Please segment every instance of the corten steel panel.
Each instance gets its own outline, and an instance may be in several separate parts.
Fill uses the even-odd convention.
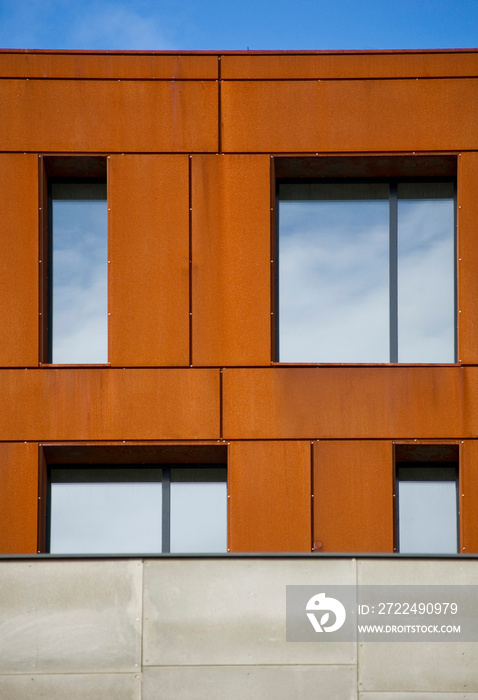
[[[228,545],[231,551],[270,552],[289,551],[311,551],[311,442],[275,441],[271,442],[248,442],[232,443],[229,447],[228,462],[229,530]]]
[[[37,517],[38,495],[38,445],[33,443],[20,443],[0,443],[0,554],[14,553],[37,553]]]
[[[478,368],[470,368],[438,366],[345,367],[300,368],[228,369],[223,370],[223,416],[224,438],[229,439],[398,438],[457,438],[465,434],[476,434],[478,422]]]
[[[460,516],[460,540],[461,552],[468,554],[478,552],[478,442],[475,440],[465,440],[460,446],[460,488],[458,496],[459,500]]]
[[[38,277],[39,259],[38,160],[36,156],[20,154],[16,155],[0,154],[0,243],[1,247],[0,266],[0,366],[38,365],[39,297],[39,282]]]
[[[457,195],[457,223],[458,259],[457,265],[458,287],[458,360],[464,363],[478,363],[478,289],[477,285],[478,275],[478,238],[477,233],[478,211],[477,183],[478,179],[478,153],[462,153],[458,159]]]
[[[247,79],[251,80],[270,79],[282,80],[287,79],[356,79],[365,78],[448,77],[478,75],[478,51],[441,52],[426,51],[420,52],[353,52],[313,54],[251,55],[222,55],[221,60],[221,79]]]
[[[218,126],[217,83],[193,81],[138,81],[118,80],[114,81],[76,80],[5,80],[0,85],[0,122],[2,126],[2,146],[4,150],[78,151],[82,152],[186,151],[217,151]]]
[[[222,142],[224,151],[275,152],[314,152],[401,151],[472,149],[478,147],[478,79],[413,79],[408,80],[276,81],[224,81],[222,85]]]
[[[112,365],[148,366],[161,365],[189,366],[189,164],[187,155],[125,155],[108,158],[108,247],[109,359]]]
[[[245,365],[270,363],[271,317],[270,265],[271,235],[270,212],[270,157],[264,156],[236,155],[232,156],[192,156],[192,355],[194,365]]]
[[[91,53],[62,53],[10,52],[0,52],[0,77],[97,79],[183,79],[214,80],[218,78],[218,57],[213,55],[188,55],[178,54],[162,55]]]
[[[49,369],[31,370],[0,370],[0,440],[162,440],[219,439],[219,371],[204,369],[193,370],[185,369],[113,369],[73,368]]]
[[[314,543],[322,543],[321,552],[393,552],[394,519],[393,514],[393,467],[392,442],[375,440],[355,441],[342,440],[313,442],[313,501]]]

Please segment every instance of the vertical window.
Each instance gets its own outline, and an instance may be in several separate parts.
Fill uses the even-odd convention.
[[[285,362],[378,362],[455,362],[455,210],[454,184],[452,180],[394,181],[342,181],[281,181],[278,186],[278,321],[277,334],[278,360]]]
[[[73,364],[108,363],[107,334],[107,223],[106,158],[102,156],[46,156],[40,158],[43,165],[41,172],[42,182],[41,221],[43,232],[41,249],[40,332],[40,355],[42,363]]]
[[[78,554],[107,553],[133,553],[153,554],[163,552],[210,553],[227,551],[227,494],[226,467],[216,465],[187,467],[168,465],[142,467],[133,465],[117,467],[102,465],[73,467],[58,465],[49,470],[49,525],[47,535],[47,550],[53,553]]]
[[[55,181],[50,182],[50,287],[49,291],[50,307],[49,341],[50,349],[50,361],[54,363],[104,363],[108,362],[107,345],[107,218],[106,181],[69,180]]]
[[[458,446],[397,446],[396,457],[396,531],[397,551],[404,553],[439,554],[455,553],[459,551],[458,504]]]

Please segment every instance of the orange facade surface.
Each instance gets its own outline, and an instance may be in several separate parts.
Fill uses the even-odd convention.
[[[43,450],[56,447],[114,446],[116,450],[167,445],[175,462],[186,448],[191,456],[201,446],[220,445],[227,453],[228,489],[228,549],[234,551],[394,552],[394,444],[459,444],[460,552],[478,553],[478,123],[478,51],[466,51],[206,54],[0,51],[0,553],[31,553],[42,547]],[[373,176],[425,170],[427,175],[450,176],[450,166],[456,176],[457,363],[428,365],[311,365],[278,363],[274,352],[277,278],[275,177],[323,174]],[[108,223],[108,362],[100,366],[52,366],[45,358],[46,193],[48,174],[43,165],[46,156],[71,168],[72,159],[99,156],[106,164]]]

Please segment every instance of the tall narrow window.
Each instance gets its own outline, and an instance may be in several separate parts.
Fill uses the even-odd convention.
[[[455,243],[454,182],[433,180],[413,181],[341,181],[280,182],[278,186],[278,308],[277,359],[284,362],[378,363],[395,362],[455,362]]]
[[[50,221],[49,264],[49,361],[55,363],[104,363],[108,362],[107,339],[107,219],[106,184],[104,180],[88,180],[83,178],[76,180],[68,179],[52,180],[49,185],[49,217]]]
[[[458,446],[398,446],[396,456],[396,503],[397,525],[396,534],[397,550],[402,553],[443,554],[459,552],[458,503]]]

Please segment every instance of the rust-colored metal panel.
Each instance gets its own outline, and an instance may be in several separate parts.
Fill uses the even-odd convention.
[[[192,302],[192,356],[194,365],[235,365],[269,364],[271,359],[270,339],[271,290],[270,161],[269,156],[229,155],[213,155],[192,157]]]
[[[121,155],[108,158],[108,179],[109,339],[109,360],[112,365],[147,366],[189,366],[189,158],[185,155]]]
[[[315,547],[318,551],[331,552],[393,552],[394,515],[393,502],[394,469],[392,443],[387,441],[368,440],[362,441],[339,440],[313,442],[313,536]]]
[[[465,440],[460,446],[460,488],[458,496],[459,500],[460,516],[460,540],[461,552],[465,554],[478,553],[478,525],[477,521],[478,507],[478,441],[474,440]]]
[[[30,366],[38,364],[39,342],[38,334],[39,330],[39,244],[38,240],[39,220],[38,158],[32,155],[18,154],[0,154],[0,240],[1,244],[0,267],[0,366]]]
[[[231,551],[268,552],[311,551],[311,446],[309,442],[276,441],[272,442],[250,442],[232,443],[229,447],[228,460],[229,524],[229,547]]]
[[[0,440],[160,440],[219,439],[219,371],[204,369],[174,369],[46,368],[29,370],[0,370]]]
[[[477,186],[478,178],[478,153],[461,153],[458,160],[457,195],[457,239],[458,249],[457,253],[458,299],[458,360],[464,363],[478,363],[478,296],[477,291],[478,269],[478,238],[477,234],[478,208]]]
[[[0,122],[2,126],[2,146],[3,150],[81,152],[217,151],[218,139],[218,85],[216,81],[192,81],[14,80],[4,79],[1,84],[0,97]]]
[[[462,51],[437,51],[335,52],[263,54],[222,55],[221,60],[221,75],[223,79],[261,80],[310,79],[322,80],[329,79],[344,79],[450,77],[478,75],[478,51],[474,50]]]
[[[37,519],[38,497],[38,445],[31,443],[0,443],[0,554],[29,554],[37,552]]]
[[[472,431],[476,434],[478,422],[478,368],[466,368],[455,366],[377,366],[345,367],[283,367],[250,369],[232,368],[223,370],[223,417],[224,437],[229,440],[234,439],[395,438],[458,438]]]
[[[222,85],[222,142],[224,151],[275,152],[375,152],[473,149],[478,147],[478,122],[475,117],[478,110],[478,79],[413,79],[409,80],[272,81],[224,81]]]
[[[0,56],[0,77],[97,79],[181,79],[214,80],[218,78],[218,57],[214,55],[146,54],[93,52],[89,53],[61,52],[17,52],[1,51]]]

